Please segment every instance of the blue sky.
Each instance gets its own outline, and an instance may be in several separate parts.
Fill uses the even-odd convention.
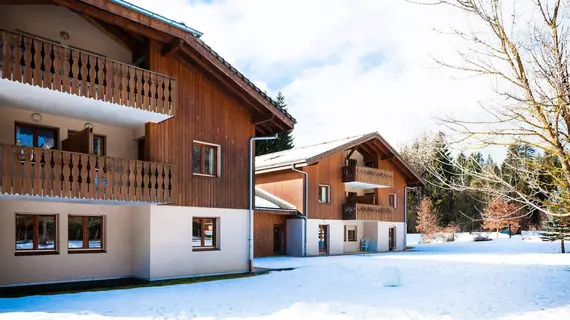
[[[417,6],[402,0],[364,0],[358,1],[336,0],[223,0],[201,1],[173,0],[131,0],[136,4],[186,24],[204,33],[202,39],[247,76],[253,82],[273,96],[279,91],[283,92],[289,105],[289,110],[298,121],[294,134],[297,146],[370,132],[377,131],[396,147],[409,142],[424,132],[444,130],[435,120],[439,116],[454,115],[475,119],[481,117],[480,106],[491,95],[490,84],[486,79],[467,78],[450,70],[436,66],[433,61],[434,57],[450,60],[456,59],[455,44],[449,36],[433,31],[452,28],[463,23],[461,15],[453,14],[446,8]]]

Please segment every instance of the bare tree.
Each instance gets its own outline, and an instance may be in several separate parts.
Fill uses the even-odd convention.
[[[438,183],[459,191],[475,191],[487,193],[490,198],[500,198],[510,203],[517,203],[528,209],[535,209],[552,216],[570,216],[570,157],[568,153],[570,118],[570,83],[568,55],[568,3],[558,0],[446,0],[427,2],[423,4],[448,5],[466,14],[473,23],[473,30],[457,30],[453,32],[467,47],[457,50],[462,62],[456,64],[442,60],[436,60],[441,65],[472,74],[486,76],[494,81],[496,97],[493,102],[482,107],[487,115],[486,120],[476,121],[447,117],[440,120],[459,137],[455,143],[467,144],[467,148],[521,144],[532,146],[552,161],[529,161],[518,155],[520,163],[508,169],[517,177],[532,187],[522,191],[495,167],[483,166],[474,169],[458,168],[455,179],[443,179],[446,175],[438,168],[426,168],[438,179]],[[523,6],[523,11],[517,11],[517,6]]]

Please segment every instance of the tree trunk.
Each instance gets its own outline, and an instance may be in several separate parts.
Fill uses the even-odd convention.
[[[499,236],[498,238],[499,230],[499,229],[496,229],[496,237],[498,240]]]
[[[565,253],[565,248],[564,239],[562,239],[561,242],[561,253]]]

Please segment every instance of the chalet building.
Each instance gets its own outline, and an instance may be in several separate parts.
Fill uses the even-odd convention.
[[[293,128],[295,120],[201,40],[201,32],[121,0],[0,0],[0,287],[132,277],[153,280],[208,274],[243,272],[248,270],[249,142],[250,137],[270,135]]]
[[[262,256],[284,254],[297,256],[308,255],[353,253],[361,251],[362,239],[369,243],[368,251],[377,252],[405,249],[406,215],[405,211],[407,188],[423,186],[423,181],[386,141],[377,133],[372,133],[256,157],[256,170],[255,183],[257,188],[287,203],[299,213],[263,211],[256,207],[254,228],[255,256]],[[283,240],[276,234],[273,238],[268,236],[282,228],[286,233]],[[280,250],[276,241],[284,241],[284,249]]]

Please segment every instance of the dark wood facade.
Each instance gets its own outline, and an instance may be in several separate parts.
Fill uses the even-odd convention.
[[[284,170],[275,172],[258,175],[255,176],[255,181],[256,187],[260,188],[265,191],[277,196],[283,200],[286,201],[296,207],[299,212],[304,213],[304,175],[290,170]]]
[[[254,256],[259,257],[285,255],[286,253],[286,221],[289,216],[283,213],[285,212],[260,210],[254,213]],[[276,236],[280,238],[281,243],[276,243]],[[280,234],[276,235],[277,228],[279,229]]]
[[[151,52],[151,69],[160,70],[173,76],[180,82],[182,88],[178,92],[179,109],[176,117],[167,120],[160,123],[147,125],[146,139],[149,161],[169,163],[176,165],[178,169],[179,183],[177,204],[184,206],[213,207],[244,209],[248,208],[248,158],[249,138],[255,135],[255,127],[247,110],[226,95],[219,89],[203,74],[174,59],[163,57],[156,46]],[[219,177],[196,176],[192,173],[191,162],[193,140],[220,145],[221,149],[221,171]]]
[[[12,61],[18,61],[17,39],[26,39],[26,43],[37,48],[36,43],[56,49],[84,62],[67,65],[65,59],[55,59],[49,60],[59,69],[69,68],[81,77],[63,77],[45,82],[38,81],[46,71],[35,67],[13,80],[25,83],[45,83],[50,89],[136,108],[174,116],[160,123],[146,123],[142,160],[153,162],[153,166],[167,169],[175,179],[169,180],[173,184],[168,190],[168,203],[183,206],[210,207],[241,209],[248,209],[249,140],[252,136],[273,134],[293,128],[295,120],[276,106],[273,101],[199,39],[199,34],[182,30],[164,21],[107,0],[30,0],[28,4],[51,4],[66,7],[87,20],[112,39],[129,47],[133,54],[133,64],[144,65],[144,70],[125,63],[118,63],[78,50],[73,50],[6,30],[1,31],[4,52],[3,75],[21,70]],[[220,164],[215,177],[193,174],[192,169],[192,148],[194,142],[213,144],[218,148]],[[40,65],[32,62],[40,58],[40,51],[25,50],[25,58],[34,66]],[[115,74],[116,80],[108,70],[114,69],[114,63],[127,73]],[[0,4],[18,4],[17,1],[0,1]],[[150,175],[149,185],[153,182]]]

